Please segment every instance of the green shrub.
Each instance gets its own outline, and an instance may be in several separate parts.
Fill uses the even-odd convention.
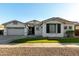
[[[66,33],[67,37],[73,37],[74,35],[74,30],[67,30]]]

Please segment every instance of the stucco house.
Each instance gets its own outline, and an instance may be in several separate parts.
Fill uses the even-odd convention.
[[[28,35],[37,36],[50,37],[64,37],[65,35],[65,31],[70,30],[75,30],[74,26],[75,28],[75,26],[74,22],[66,20],[62,18],[58,17],[54,17],[41,21],[33,20],[25,23],[15,20],[2,24],[4,25],[4,35],[21,35],[30,36]]]
[[[0,35],[2,35],[4,30],[4,26],[0,24]]]

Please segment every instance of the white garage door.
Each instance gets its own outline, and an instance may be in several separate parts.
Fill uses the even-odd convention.
[[[8,28],[7,30],[7,34],[10,35],[24,35],[24,28]]]

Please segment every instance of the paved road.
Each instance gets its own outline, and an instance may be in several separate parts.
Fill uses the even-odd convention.
[[[17,39],[25,37],[23,36],[0,36],[0,44],[5,44],[11,41]]]

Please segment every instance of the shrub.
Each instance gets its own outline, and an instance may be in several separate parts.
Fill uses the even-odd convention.
[[[74,35],[74,30],[67,30],[66,33],[67,37],[73,37]]]

